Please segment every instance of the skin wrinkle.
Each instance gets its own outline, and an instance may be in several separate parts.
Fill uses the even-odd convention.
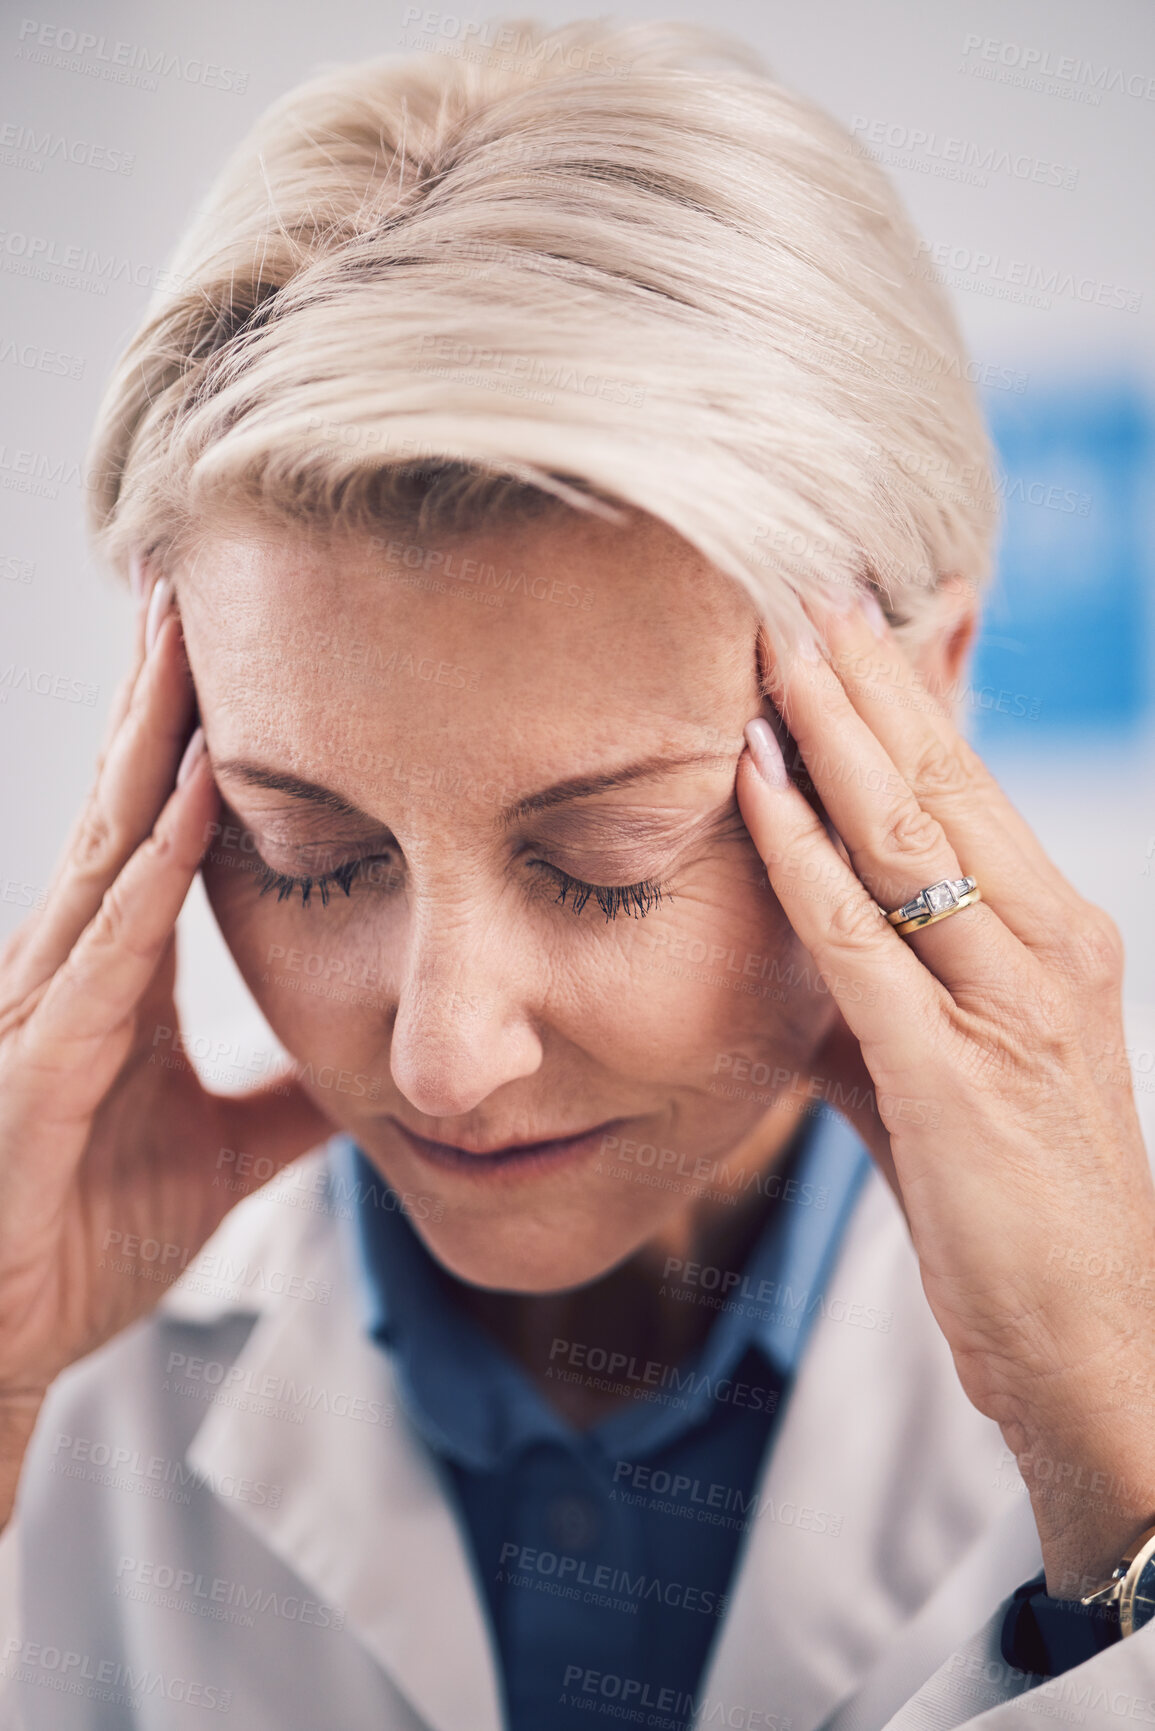
[[[568,813],[555,809],[540,821],[539,831],[522,839],[521,850],[570,855],[584,862],[574,867],[574,875],[592,875],[598,881],[639,881],[672,869],[675,857],[729,825],[744,828],[732,793],[708,811],[687,810],[675,800],[668,807],[643,808],[632,804],[580,807]],[[379,828],[371,815],[351,807],[328,789],[329,799],[312,801],[314,810],[349,818],[349,832],[312,838],[306,835],[312,819],[309,802],[290,804],[262,813],[253,808],[247,825],[261,853],[268,842],[301,855],[297,863],[284,866],[286,873],[327,870],[371,846],[378,849],[398,848],[390,831]],[[238,765],[227,762],[213,767],[223,792],[233,778],[255,786],[269,785],[238,774]],[[514,826],[503,817],[498,820],[501,830]],[[642,852],[648,848],[655,851],[647,861]],[[732,775],[737,753],[728,761]],[[329,865],[319,863],[326,849]]]

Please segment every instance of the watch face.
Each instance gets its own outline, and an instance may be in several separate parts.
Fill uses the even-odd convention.
[[[1125,1638],[1155,1618],[1155,1538],[1151,1538],[1136,1556],[1129,1570],[1120,1595],[1120,1621],[1121,1633]]]

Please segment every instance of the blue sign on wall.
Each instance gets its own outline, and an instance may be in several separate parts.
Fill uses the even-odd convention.
[[[1037,389],[987,406],[990,427],[1001,459],[1002,537],[995,581],[986,599],[983,628],[971,670],[976,696],[971,731],[977,745],[1029,745],[1033,737],[1058,730],[1122,736],[1144,721],[1150,698],[1149,539],[1152,520],[1149,482],[1153,447],[1151,420],[1145,398],[1129,385],[1112,381]],[[1023,699],[996,706],[979,698],[992,690]]]

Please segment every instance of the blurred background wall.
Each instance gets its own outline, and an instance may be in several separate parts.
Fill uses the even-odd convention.
[[[1129,1043],[1142,1105],[1155,1115],[1155,609],[1152,605],[1152,456],[1155,449],[1155,10],[1147,0],[806,0],[620,0],[614,18],[688,18],[734,32],[755,46],[779,76],[825,105],[888,170],[925,238],[924,266],[949,285],[973,356],[973,373],[1001,453],[1005,515],[1001,561],[966,704],[971,735],[1064,872],[1119,921],[1128,944]],[[396,0],[201,0],[195,9],[169,0],[30,0],[0,20],[0,766],[0,934],[39,898],[90,777],[111,695],[127,661],[131,615],[126,595],[88,559],[82,532],[83,452],[109,367],[140,317],[180,229],[225,154],[269,101],[306,76],[337,62],[410,49],[459,55],[497,8],[451,12]],[[182,989],[187,1039],[218,1084],[243,1082],[248,1054],[270,1040],[236,975],[197,889],[182,921]],[[552,24],[587,14],[572,0],[541,0],[530,15]]]

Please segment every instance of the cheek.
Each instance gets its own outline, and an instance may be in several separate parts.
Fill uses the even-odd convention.
[[[356,918],[352,907],[303,907],[297,898],[279,903],[275,893],[259,894],[251,866],[234,854],[227,858],[209,856],[202,871],[207,896],[232,958],[266,1020],[283,1045],[298,1061],[333,1063],[339,1057],[365,1070],[382,1045],[381,1029],[391,1016],[393,1003],[381,963],[385,953],[378,922]]]
[[[619,968],[596,993],[589,974],[578,979],[589,1000],[581,1016],[585,1050],[598,1053],[610,1070],[673,1085],[680,1093],[707,1089],[723,1055],[741,1054],[777,1064],[806,1059],[829,1021],[829,998],[815,978],[812,964],[776,899],[769,893],[761,863],[740,857],[707,862],[682,880],[677,896],[642,919],[627,922],[615,945]]]

